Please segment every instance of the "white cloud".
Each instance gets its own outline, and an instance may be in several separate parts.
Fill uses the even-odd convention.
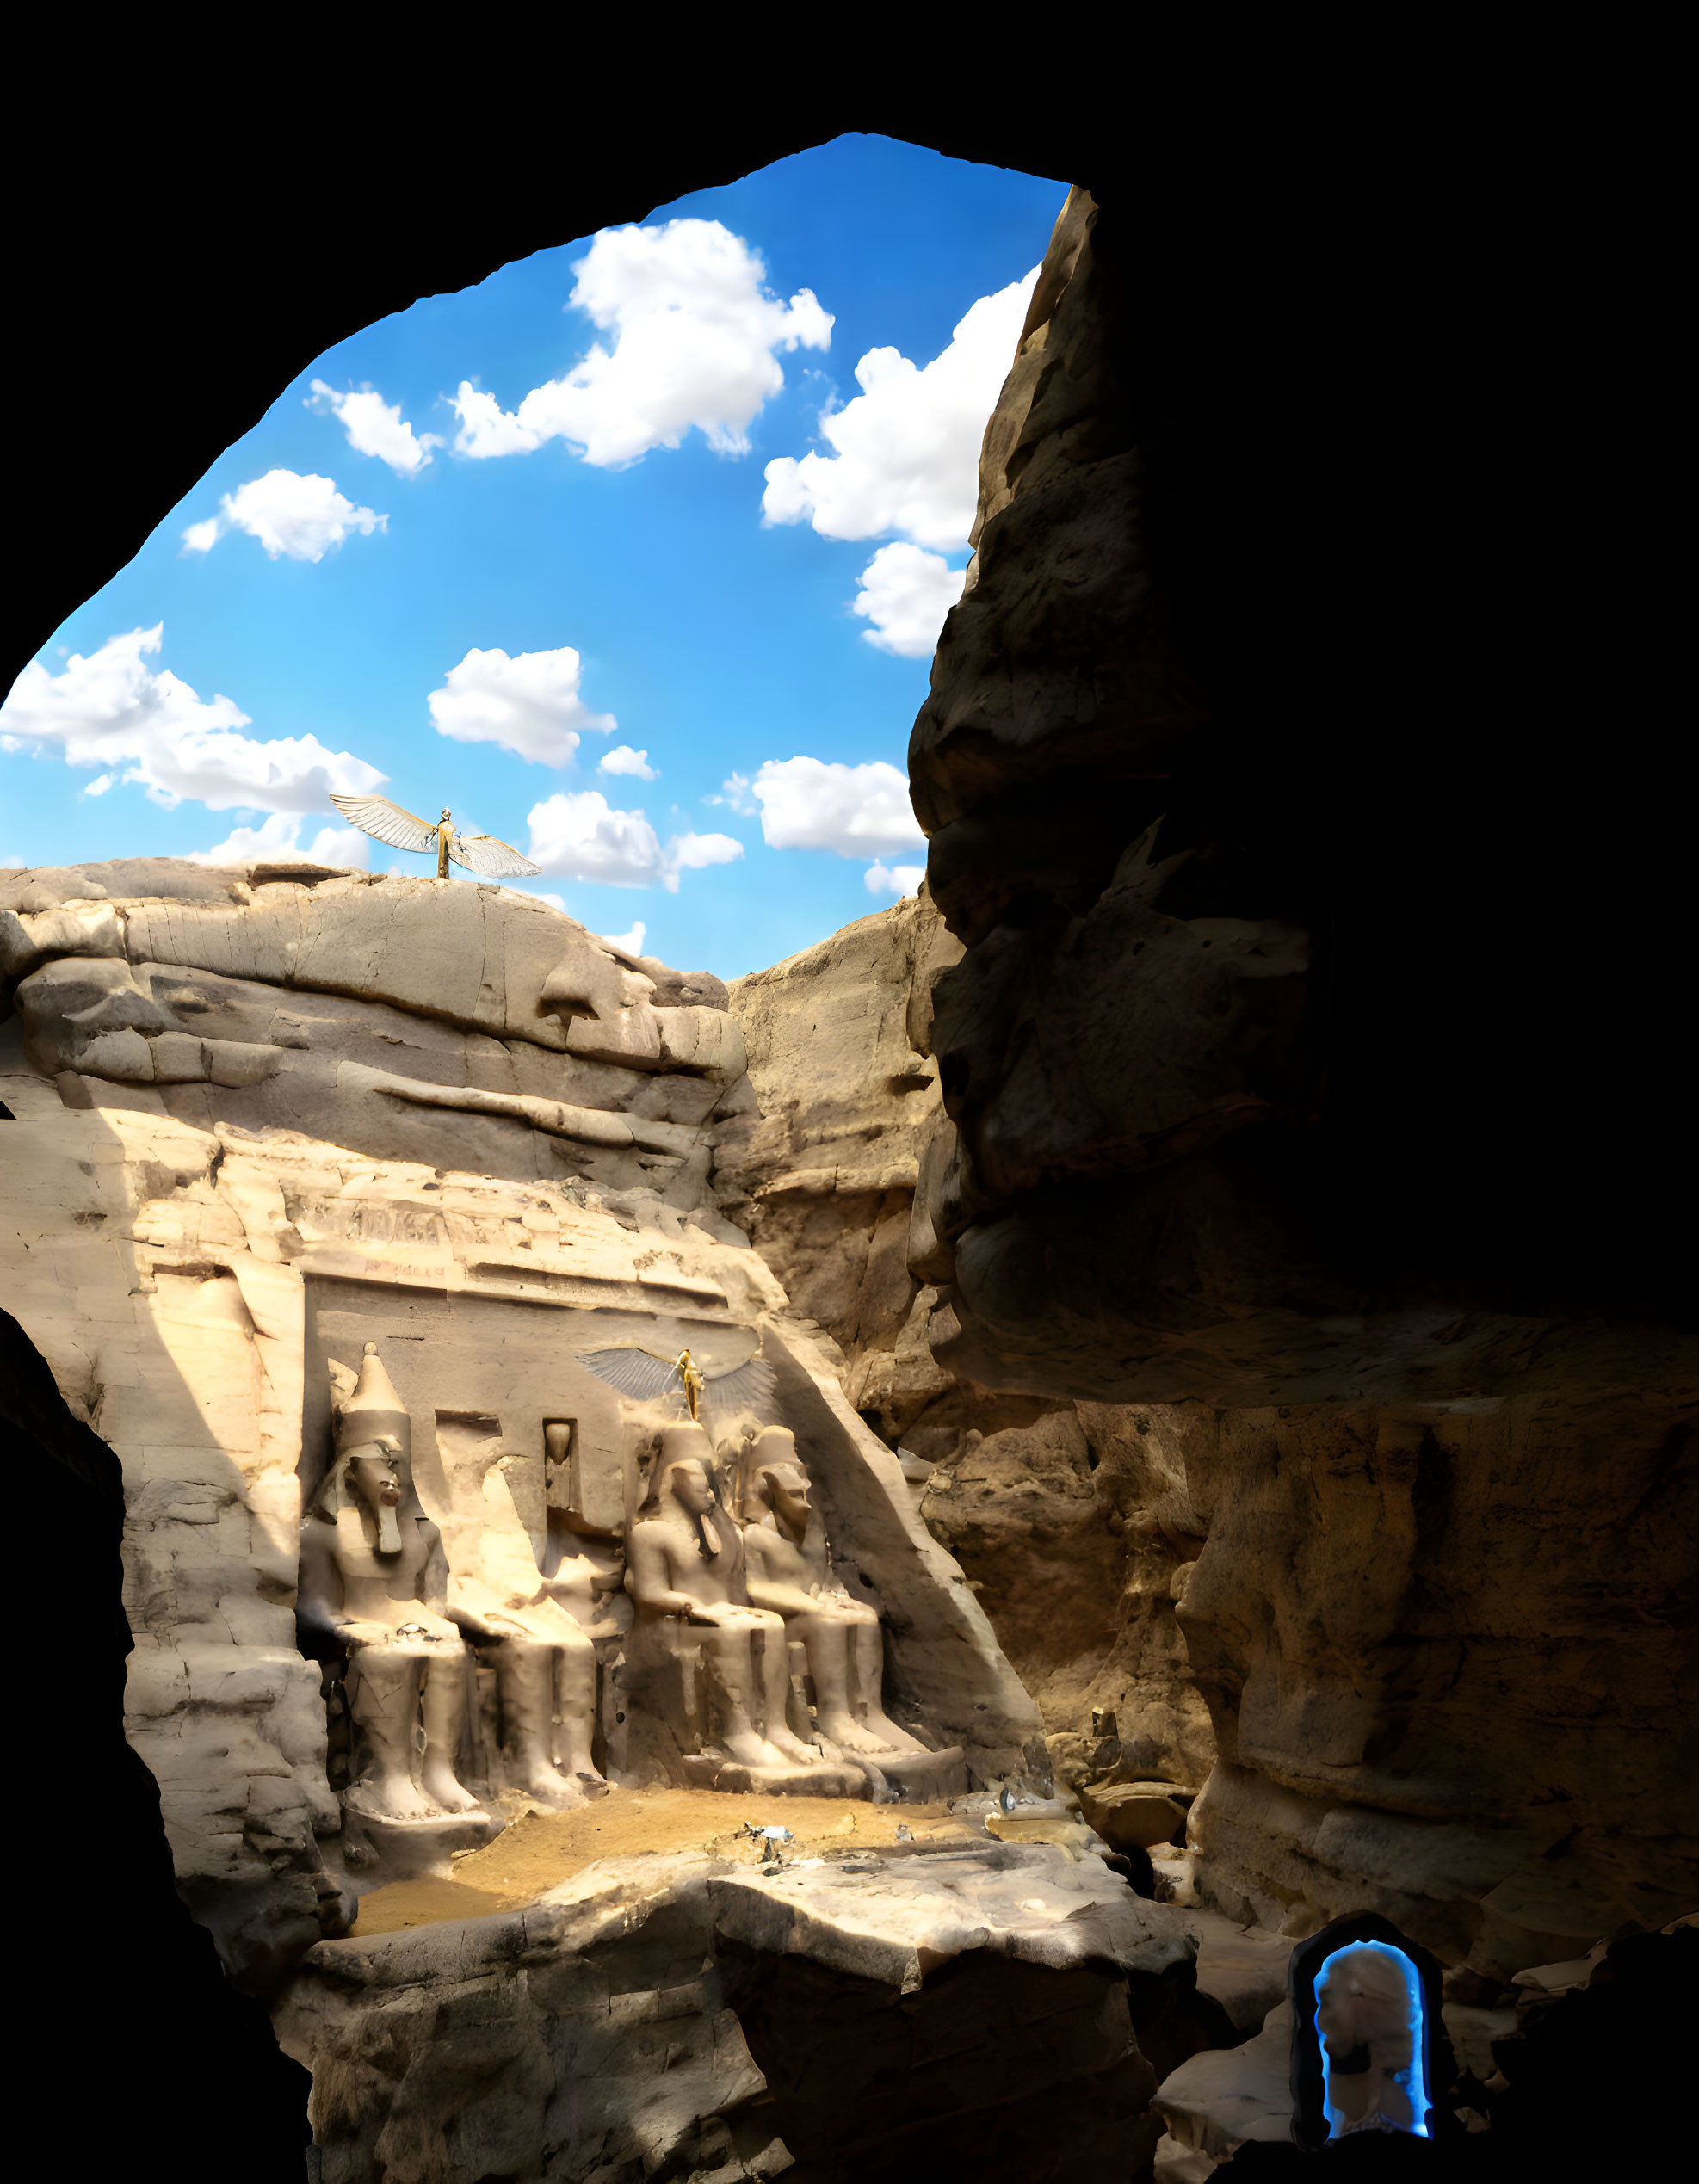
[[[84,798],[96,798],[107,793],[114,784],[117,777],[109,773],[104,773],[88,783],[80,793]]]
[[[917,865],[902,865],[887,868],[882,861],[874,861],[864,874],[864,884],[872,894],[888,893],[896,897],[907,897],[915,895],[925,874],[925,867]]]
[[[641,956],[647,929],[644,921],[637,920],[628,932],[619,935],[601,936],[609,946],[635,956]]]
[[[617,726],[615,716],[590,713],[579,695],[581,659],[576,648],[567,647],[510,657],[502,648],[470,648],[462,661],[447,673],[443,688],[429,694],[428,704],[437,733],[458,741],[493,743],[532,762],[563,768],[572,762],[582,731],[609,734]]]
[[[735,771],[722,783],[720,793],[705,795],[701,800],[710,806],[725,805],[736,812],[746,816],[754,816],[759,808],[751,795],[751,784],[748,778]]]
[[[923,838],[912,812],[906,778],[898,768],[882,761],[852,766],[798,756],[784,762],[764,762],[753,780],[753,793],[761,804],[763,838],[775,848],[819,848],[850,858],[917,847]]]
[[[828,348],[833,319],[807,288],[782,304],[765,287],[765,267],[758,254],[718,221],[683,219],[655,227],[628,226],[598,233],[585,257],[574,262],[570,307],[582,310],[612,343],[598,342],[562,377],[533,389],[511,414],[469,381],[462,382],[454,404],[461,423],[455,449],[474,458],[527,451],[558,436],[595,466],[621,466],[659,447],[676,447],[690,429],[701,430],[715,453],[739,455],[749,452],[748,429],[760,409],[784,384],[776,351]]]
[[[479,460],[532,451],[542,443],[543,435],[502,409],[497,398],[478,388],[471,380],[462,380],[452,404],[460,424],[454,442],[455,452]]]
[[[468,380],[461,380],[454,398],[454,415],[460,419],[460,429],[454,436],[454,452],[480,459],[495,454],[530,454],[534,447],[541,447],[541,433],[534,433],[492,396]]]
[[[386,527],[388,516],[349,501],[329,478],[275,468],[221,498],[219,515],[188,527],[182,534],[187,551],[207,552],[224,532],[237,528],[255,538],[274,560],[281,555],[316,563],[355,531],[367,535]]]
[[[701,869],[732,862],[744,857],[744,845],[734,838],[723,834],[688,832],[670,838],[665,854],[670,877],[663,879],[670,892],[677,890],[677,873],[682,869]]]
[[[869,619],[873,626],[862,633],[865,642],[902,657],[927,657],[934,651],[945,616],[961,597],[965,570],[952,570],[943,557],[906,542],[893,542],[878,549],[858,579],[858,595],[853,604],[855,614]]]
[[[530,829],[529,855],[551,876],[625,887],[641,887],[658,883],[670,892],[677,891],[680,871],[731,862],[744,854],[743,845],[726,835],[689,833],[673,837],[664,846],[642,811],[622,811],[611,808],[600,791],[558,792],[533,808],[528,817]]]
[[[924,546],[952,550],[966,544],[976,504],[979,457],[985,425],[1010,369],[1037,268],[1022,281],[976,301],[955,327],[950,345],[930,364],[920,368],[892,347],[869,350],[855,367],[862,393],[820,420],[820,435],[834,453],[780,458],[766,465],[763,515],[768,523],[793,523],[807,518],[824,537],[853,540],[893,531]]]
[[[312,736],[259,741],[240,734],[250,719],[221,694],[206,700],[170,670],[152,671],[143,658],[161,650],[164,624],[110,638],[91,656],[72,654],[57,676],[35,661],[25,667],[0,713],[0,727],[15,748],[58,749],[69,765],[99,767],[145,787],[151,799],[167,808],[193,799],[216,811],[245,807],[279,813],[326,810],[331,790],[369,793],[387,777],[348,752],[331,751]]]
[[[187,853],[187,861],[207,866],[235,866],[275,859],[295,860],[342,867],[366,867],[371,841],[357,829],[325,826],[318,831],[308,847],[300,841],[302,820],[300,814],[278,812],[268,817],[257,829],[239,824],[223,842],[205,851]]]
[[[658,778],[658,770],[649,766],[647,750],[637,750],[627,745],[620,745],[610,750],[599,761],[597,770],[609,775],[627,776],[651,782]]]
[[[398,404],[388,404],[368,384],[359,390],[338,393],[322,379],[313,379],[307,407],[330,410],[344,426],[349,445],[358,453],[380,458],[399,475],[412,476],[429,463],[431,451],[447,445],[442,435],[428,433],[416,436],[411,424],[403,417]]]

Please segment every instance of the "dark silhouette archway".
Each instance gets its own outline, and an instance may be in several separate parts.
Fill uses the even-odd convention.
[[[502,79],[464,83],[405,56],[300,49],[250,77],[152,33],[99,61],[61,49],[35,88],[59,133],[14,143],[9,499],[27,546],[3,599],[8,680],[315,355],[379,316],[851,130],[1085,184],[1130,234],[1124,388],[1141,422],[1152,566],[1221,725],[1203,770],[1254,842],[1258,884],[1326,916],[1335,935],[1332,1107],[1316,1133],[1328,1192],[1356,1194],[1437,1296],[1481,1280],[1556,1289],[1566,1305],[1665,1311],[1690,1268],[1693,1132],[1677,1090],[1690,981],[1685,813],[1671,725],[1643,640],[1657,599],[1642,521],[1647,478],[1626,415],[1650,336],[1624,281],[1597,163],[1505,96],[1377,73],[1303,93],[1300,69],[1267,71],[1251,96],[1152,63],[1111,63],[1084,25],[1057,25],[1037,58],[964,21],[976,55],[929,59],[891,89],[892,65],[677,61],[562,40],[512,52]],[[265,2175],[269,2126],[200,2170],[182,2121],[205,2097],[207,2056],[189,2040],[121,2078],[125,2110],[59,2154],[56,2174],[106,2173],[121,2138],[182,2154],[179,2174]],[[104,1940],[71,1942],[50,1914],[28,1960],[52,1968],[49,2022],[123,2041],[102,1999]],[[98,1678],[61,1700],[64,1736],[132,1811],[110,1691]],[[145,1844],[122,1881],[150,1933],[163,1933],[164,1868]],[[265,2116],[270,2061],[253,2045],[226,2071]],[[115,1521],[115,1484],[102,1472],[66,1490],[69,1502]],[[174,1980],[215,1977],[178,1935]],[[22,1459],[76,1460],[44,1433]],[[96,1589],[108,1606],[116,1578],[108,1545]]]
[[[3,600],[10,676],[317,354],[384,313],[848,131],[868,131],[1087,186],[1128,235],[1126,398],[1138,414],[1150,562],[1217,719],[1199,768],[1253,848],[1263,889],[1326,920],[1334,935],[1331,1114],[1350,1120],[1344,1192],[1383,1207],[1388,1263],[1556,1283],[1565,1295],[1654,1300],[1668,1286],[1672,1196],[1692,1188],[1674,1090],[1684,905],[1677,750],[1641,635],[1653,584],[1637,507],[1647,482],[1612,398],[1644,377],[1649,330],[1611,226],[1604,156],[1497,96],[1483,71],[1373,74],[1356,96],[1290,62],[1233,84],[1153,59],[1112,75],[1072,59],[1035,89],[987,51],[915,66],[898,88],[852,61],[814,96],[768,64],[702,82],[683,63],[658,63],[639,104],[585,122],[609,49],[561,44],[494,95],[431,106],[330,96],[294,77],[220,83],[211,112],[238,116],[242,154],[195,159],[158,120],[170,59],[137,47],[134,79],[94,83],[77,153],[101,194],[61,195],[38,165],[17,188],[10,289],[28,336],[12,349],[10,497],[30,540]]]

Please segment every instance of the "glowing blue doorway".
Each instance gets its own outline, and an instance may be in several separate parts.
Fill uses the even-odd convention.
[[[1315,1978],[1315,2023],[1324,2064],[1324,2101],[1330,2140],[1366,2129],[1393,2130],[1427,2138],[1428,2097],[1424,2067],[1427,2031],[1422,1983],[1416,1966],[1405,1952],[1387,1943],[1360,1940],[1337,1949],[1325,1959]]]

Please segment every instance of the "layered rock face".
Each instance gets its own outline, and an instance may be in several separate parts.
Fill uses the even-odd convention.
[[[713,1181],[721,1212],[746,1231],[794,1301],[837,1347],[842,1386],[862,1417],[905,1457],[925,1523],[967,1571],[1010,1659],[1042,1710],[1052,1756],[1070,1780],[1097,1765],[1199,1789],[1214,1754],[1205,1706],[1185,1675],[1174,1598],[1204,1531],[1189,1501],[1173,1418],[1165,1410],[996,1392],[955,1373],[934,1353],[956,1330],[916,1234],[916,1186],[947,1151],[951,1133],[928,1047],[935,985],[962,953],[924,891],[769,970],[732,982],[729,1007],[742,1027],[758,1113],[730,1120],[719,1132]],[[1092,1729],[1093,1712],[1113,1712],[1126,1733],[1123,1755]]]
[[[931,980],[961,952],[929,903],[911,900],[865,918],[775,967],[732,982],[727,1004],[743,1034],[753,1097],[750,1111],[719,1133],[714,1183],[720,1206],[747,1227],[800,1311],[817,1320],[850,1355],[913,1359],[935,1395],[947,1381],[905,1336],[919,1286],[908,1271],[910,1215],[921,1162],[938,1136],[942,1116],[936,1067],[924,1057]],[[899,1429],[917,1412],[914,1400],[898,1397],[892,1385]],[[858,1409],[880,1407],[857,1395]]]
[[[67,1104],[98,1100],[208,1127],[215,1120],[250,1129],[282,1126],[383,1157],[447,1164],[516,1181],[571,1175],[657,1195],[684,1213],[701,1205],[707,1160],[701,1126],[743,1098],[744,1054],[719,981],[620,954],[534,899],[498,888],[263,865],[240,874],[156,859],[30,873],[0,889],[0,973],[12,991],[28,1064],[58,1083]]]
[[[1186,1478],[1208,1535],[1178,1610],[1191,1669],[1210,1704],[1221,1757],[1192,1819],[1207,1888],[1223,1906],[1294,1934],[1358,1909],[1381,1909],[1443,1958],[1496,1977],[1578,1954],[1627,1926],[1656,1929],[1695,1907],[1699,1848],[1692,1832],[1690,1606],[1695,1464],[1680,1402],[1661,1392],[1584,1400],[1564,1369],[1586,1359],[1555,1360],[1544,1387],[1473,1406],[1325,1406],[1213,1414],[1186,1407]]]
[[[1073,193],[1059,224],[984,451],[974,580],[947,623],[910,751],[915,805],[930,835],[929,887],[963,953],[934,979],[926,1036],[948,1120],[921,1165],[910,1263],[939,1293],[930,1320],[936,1362],[985,1387],[1074,1402],[1088,1439],[1092,1402],[1139,1406],[1158,1418],[1204,1548],[1176,1580],[1190,1669],[1208,1700],[1222,1759],[1191,1821],[1203,1882],[1223,1903],[1307,1933],[1336,1910],[1377,1903],[1446,1958],[1503,1972],[1633,1921],[1656,1928],[1699,1895],[1682,1786],[1694,1776],[1691,1606],[1681,1591],[1697,1536],[1690,1454],[1699,1367],[1691,1333],[1659,1300],[1668,1268],[1579,1250],[1576,1239],[1646,1232],[1633,1206],[1607,1219],[1616,1137],[1579,1127],[1560,1151],[1532,1063],[1539,1041],[1459,950],[1467,882],[1434,899],[1426,943],[1368,853],[1306,815],[1302,782],[1321,793],[1314,753],[1270,756],[1239,682],[1214,690],[1201,570],[1233,558],[1176,509],[1174,443],[1160,389],[1183,330],[1146,313],[1136,209]],[[1414,904],[1419,898],[1419,827],[1402,809],[1376,823]],[[1483,948],[1500,946],[1510,884],[1482,869]],[[1426,1036],[1448,1041],[1443,1074],[1411,1058]],[[1076,1613],[1061,1572],[1047,1595],[1057,1623]]]

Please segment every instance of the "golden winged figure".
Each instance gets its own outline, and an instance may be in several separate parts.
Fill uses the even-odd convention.
[[[757,1354],[740,1366],[704,1374],[695,1365],[688,1348],[673,1359],[634,1345],[580,1353],[577,1360],[612,1386],[636,1400],[646,1401],[672,1395],[682,1395],[692,1420],[700,1422],[704,1404],[710,1416],[732,1416],[746,1408],[761,1411],[771,1407],[777,1391],[774,1369]]]
[[[427,823],[389,799],[378,796],[358,796],[332,793],[329,800],[361,830],[389,845],[409,851],[436,853],[438,878],[448,878],[450,861],[484,878],[500,878],[538,873],[541,868],[499,838],[487,834],[462,835],[453,826],[450,811],[445,807],[437,823]]]

